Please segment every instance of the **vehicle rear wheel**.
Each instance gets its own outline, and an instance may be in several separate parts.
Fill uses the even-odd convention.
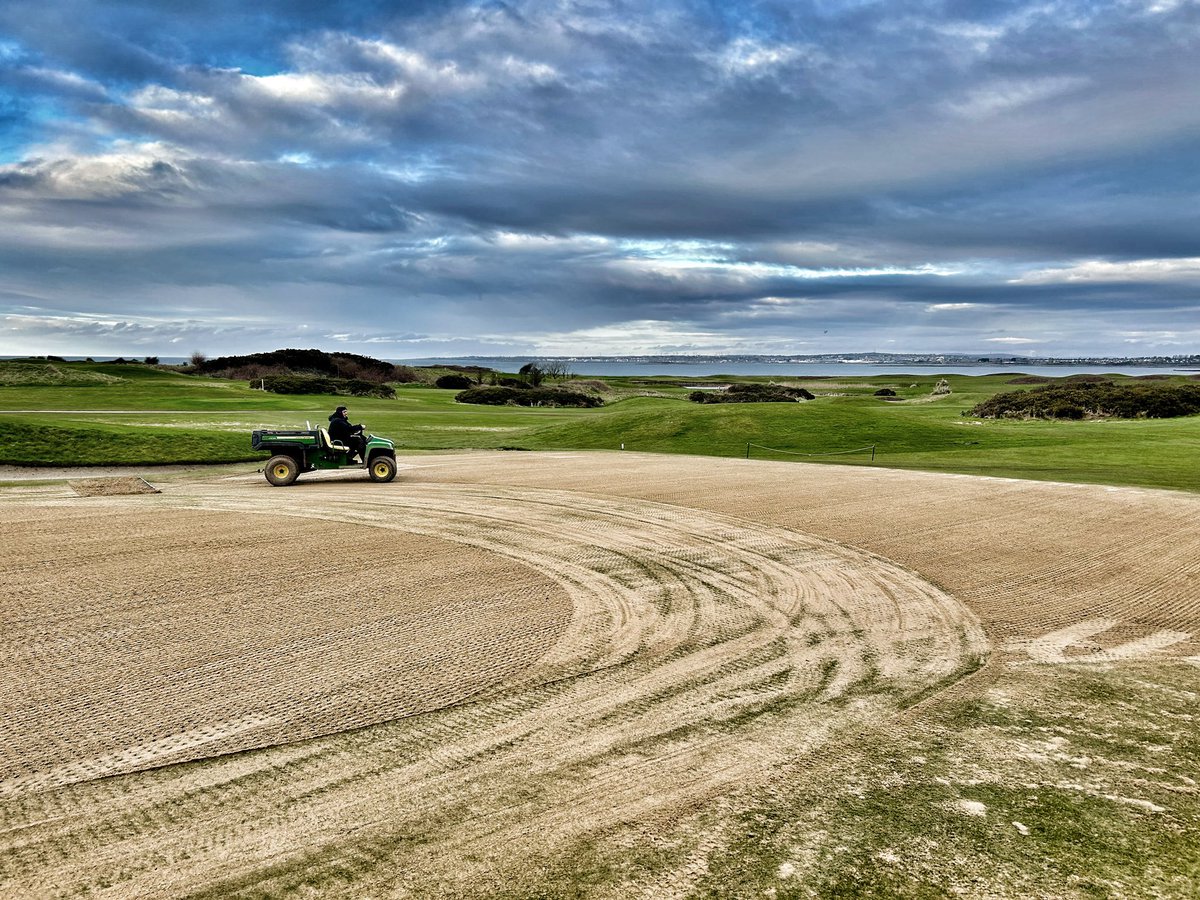
[[[371,460],[368,469],[371,480],[377,482],[389,482],[394,479],[397,469],[394,459],[388,456],[378,455]]]
[[[286,455],[277,455],[269,460],[265,468],[265,475],[268,482],[274,486],[286,486],[292,484],[300,473],[300,466],[294,458]]]

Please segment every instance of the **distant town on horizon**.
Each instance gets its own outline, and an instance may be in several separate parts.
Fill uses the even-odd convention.
[[[1161,366],[1200,365],[1200,354],[1186,354],[1163,356],[1028,357],[969,354],[868,353],[795,354],[760,354],[632,355],[492,356],[477,355],[458,357],[424,357],[416,359],[496,360],[555,359],[583,362],[628,362],[667,364],[680,363],[735,362],[773,364],[883,364],[904,363],[914,365],[1052,365],[1111,364]]]
[[[864,353],[793,354],[706,354],[544,355],[540,354],[441,356],[385,359],[395,364],[428,363],[432,361],[467,364],[479,361],[500,361],[561,360],[569,362],[598,362],[679,365],[725,362],[753,364],[811,364],[834,365],[838,364],[879,365],[902,364],[920,366],[1038,365],[1043,366],[1117,365],[1155,367],[1200,367],[1200,354],[1182,354],[1166,356],[1100,356],[1054,357],[1008,356],[959,353],[941,354],[868,352]],[[164,364],[186,363],[190,357],[172,356],[120,356],[98,355],[93,356],[36,354],[19,356],[11,355],[0,356],[2,360],[43,359],[63,361],[93,361],[97,362],[159,360]]]

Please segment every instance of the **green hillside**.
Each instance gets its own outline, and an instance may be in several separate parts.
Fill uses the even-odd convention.
[[[608,378],[591,383],[607,402],[597,410],[477,406],[455,403],[456,392],[418,384],[397,384],[395,400],[272,394],[250,388],[248,382],[196,376],[142,364],[66,363],[29,360],[0,363],[0,463],[41,466],[253,461],[262,457],[249,449],[249,430],[264,427],[294,428],[324,421],[336,402],[348,404],[352,419],[396,440],[399,451],[514,448],[535,450],[592,449],[745,457],[749,443],[752,458],[837,463],[1030,478],[1200,490],[1196,458],[1200,443],[1200,416],[1170,419],[1057,421],[971,418],[963,413],[996,393],[1014,390],[1013,376],[946,376],[951,394],[933,394],[938,376],[902,374],[785,380],[813,392],[815,400],[797,403],[698,404],[685,399],[696,386],[687,379]],[[708,384],[763,380],[716,376]],[[895,399],[874,396],[881,387],[896,391]],[[1110,375],[1116,383],[1136,380]],[[854,451],[874,445],[876,453]]]

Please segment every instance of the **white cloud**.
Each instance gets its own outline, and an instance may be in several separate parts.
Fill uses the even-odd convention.
[[[168,88],[160,85],[152,85],[139,89],[128,97],[129,107],[139,114],[160,124],[169,126],[192,120],[216,120],[222,116],[222,110],[212,97],[199,93]]]
[[[67,92],[83,95],[91,95],[98,98],[108,96],[108,90],[98,82],[84,77],[74,72],[58,69],[39,67],[26,67],[20,71],[37,79],[45,84],[51,85]],[[0,60],[4,56],[0,52]]]
[[[505,336],[504,340],[515,340],[533,347],[536,354],[549,356],[598,355],[631,355],[702,354],[799,352],[807,342],[796,338],[754,337],[742,339],[724,332],[707,329],[685,322],[643,319],[616,322],[606,325],[561,332],[547,332]]]
[[[926,306],[926,311],[934,312],[935,311],[954,311],[978,308],[980,304],[969,302],[951,302],[947,303],[939,303]]]
[[[1087,78],[1060,76],[1034,79],[1004,79],[992,81],[974,88],[961,98],[947,103],[946,107],[952,114],[970,119],[984,118],[1058,96],[1088,84]]]
[[[1112,262],[1104,260],[1088,260],[1061,267],[1047,268],[1029,272],[1008,282],[1014,284],[1049,284],[1079,282],[1172,282],[1200,281],[1200,257],[1132,260],[1123,262]]]
[[[949,276],[959,273],[957,269],[929,264],[915,266],[843,267],[813,268],[771,263],[679,258],[621,259],[612,263],[614,267],[632,272],[641,272],[669,276],[675,276],[693,272],[722,275],[743,279],[790,278],[808,280],[867,278],[890,276]]]
[[[553,66],[544,63],[519,58],[510,54],[503,57],[494,63],[495,69],[518,81],[526,81],[536,83],[548,83],[562,78],[561,73]]]
[[[529,252],[567,252],[590,253],[613,248],[613,242],[605,237],[593,235],[575,235],[563,236],[505,231],[498,231],[488,238],[487,242],[506,250]]]
[[[728,74],[757,76],[795,60],[802,54],[797,47],[786,44],[765,44],[747,37],[739,37],[727,45],[715,58],[719,67]]]
[[[142,143],[118,141],[107,152],[86,156],[73,154],[65,148],[46,148],[58,158],[48,161],[40,158],[30,163],[0,165],[0,176],[29,176],[35,180],[37,193],[61,199],[87,200],[118,197],[143,191],[149,181],[169,179],[179,183],[185,176],[176,164],[184,155],[183,150],[160,141]]]
[[[993,343],[998,343],[1014,345],[1019,345],[1043,343],[1043,341],[1039,340],[1013,336],[1006,336],[1004,337],[988,338],[984,340]]]

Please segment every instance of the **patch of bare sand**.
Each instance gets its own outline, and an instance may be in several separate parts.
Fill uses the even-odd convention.
[[[122,477],[110,477],[94,478],[70,481],[69,485],[74,492],[80,496],[104,496],[129,495],[159,493],[159,490],[140,477],[134,476],[124,476]]]
[[[0,884],[17,891],[41,884],[64,896],[108,883],[115,895],[169,896],[197,888],[287,893],[317,882],[344,896],[482,895],[528,881],[549,853],[562,852],[581,866],[613,830],[641,836],[628,845],[629,878],[610,881],[612,895],[683,896],[708,875],[708,860],[738,838],[735,822],[748,797],[792,783],[837,784],[841,752],[872,732],[919,734],[944,700],[963,700],[1039,663],[1017,650],[997,654],[977,676],[955,681],[984,647],[972,609],[999,643],[1036,639],[1080,622],[1111,621],[1117,647],[1164,628],[1192,638],[1134,644],[1151,659],[1195,653],[1194,555],[1177,546],[1179,525],[1194,519],[1200,499],[1185,495],[789,464],[611,454],[441,456],[436,467],[407,469],[391,486],[317,480],[279,492],[259,482],[177,486],[158,498],[100,501],[231,512],[299,517],[330,533],[374,531],[434,537],[501,555],[552,576],[571,599],[574,614],[556,644],[500,695],[402,720],[182,767],[20,793],[0,805]],[[12,502],[62,510],[79,502],[43,497]],[[544,871],[539,885],[571,886],[570,875]],[[659,847],[664,859],[647,865],[646,847]],[[699,822],[693,840],[674,823]],[[250,720],[224,716],[237,729]]]

